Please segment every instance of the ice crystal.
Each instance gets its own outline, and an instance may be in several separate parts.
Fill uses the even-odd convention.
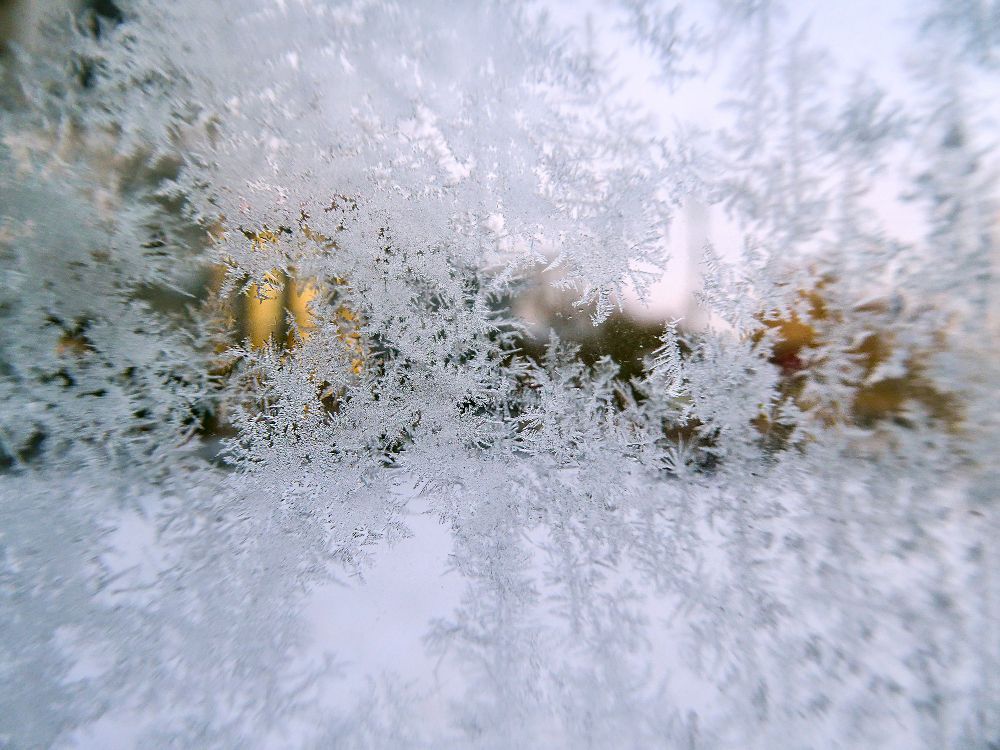
[[[118,1],[15,4],[3,43],[0,137],[0,463],[0,745],[7,747],[994,747],[1000,739],[996,448],[998,170],[995,110],[1000,12],[995,2],[929,3],[909,19],[909,81],[843,72],[795,11],[776,2],[660,3],[631,0],[595,8],[581,35],[536,3],[265,0],[230,3]],[[665,321],[659,341],[627,362],[592,356],[555,330],[533,349],[520,305],[551,290],[583,328],[609,327],[675,269],[669,243],[688,206],[705,206],[732,231],[704,247],[697,298],[707,322]],[[660,125],[624,93],[609,42],[652,72],[644,90],[654,100],[705,83],[712,119]]]

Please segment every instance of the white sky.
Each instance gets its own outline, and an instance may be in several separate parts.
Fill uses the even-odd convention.
[[[790,0],[788,20],[780,32],[784,37],[804,23],[808,23],[808,47],[824,49],[830,56],[831,95],[839,95],[860,71],[865,73],[886,90],[891,98],[909,100],[915,91],[908,72],[908,56],[912,56],[914,3],[903,0],[826,0]],[[623,79],[622,96],[639,103],[653,115],[664,133],[672,132],[676,122],[695,123],[712,130],[724,123],[715,105],[726,97],[731,60],[723,59],[709,75],[690,80],[671,96],[665,87],[650,80],[655,69],[651,60],[634,49],[615,28],[619,13],[608,0],[542,0],[556,25],[583,30],[589,24],[596,49],[613,56],[615,73]],[[719,209],[710,208],[706,225],[691,224],[685,211],[675,219],[670,240],[671,259],[665,279],[656,286],[650,308],[632,307],[640,315],[664,316],[691,315],[691,292],[698,284],[698,260],[702,245],[710,240],[723,257],[732,257],[741,245],[741,231],[724,217]],[[887,231],[902,241],[914,241],[921,235],[918,214],[895,199],[905,184],[891,173],[870,198],[870,205],[877,210]],[[1000,90],[996,97],[996,122],[1000,122]],[[713,8],[715,4],[706,1],[695,8]],[[709,13],[704,19],[696,19],[704,29]],[[669,9],[674,4],[668,0],[662,6]]]

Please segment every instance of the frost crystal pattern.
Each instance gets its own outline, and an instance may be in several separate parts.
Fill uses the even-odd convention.
[[[996,748],[1000,742],[1000,567],[998,381],[1000,6],[995,0],[938,0],[903,9],[884,42],[898,38],[898,60],[864,70],[842,41],[868,23],[773,0],[618,0],[569,10],[559,2],[19,0],[0,10],[0,376],[0,747],[382,748]],[[626,322],[661,315],[642,347],[628,351]],[[694,280],[665,293],[660,278]]]

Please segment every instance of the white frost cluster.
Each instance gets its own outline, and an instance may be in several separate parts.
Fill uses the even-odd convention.
[[[597,17],[656,72],[649,90],[664,96],[708,73],[732,72],[713,119],[659,130],[619,92],[614,66],[594,40],[559,28],[535,2],[404,0],[88,0],[30,14],[32,32],[5,39],[0,64],[0,747],[671,748],[996,748],[1000,742],[1000,522],[997,515],[998,249],[997,122],[989,119],[990,92],[1000,95],[1000,5],[995,0],[930,2],[911,18],[915,61],[907,91],[886,91],[864,74],[842,86],[829,59],[778,0],[608,2]],[[540,284],[555,284],[598,329],[672,266],[665,250],[672,225],[688,203],[716,207],[741,232],[739,247],[706,247],[700,303],[712,324],[697,330],[672,321],[634,379],[608,356],[591,365],[553,332],[541,358],[528,357],[515,301]],[[262,346],[240,331],[232,306],[279,295],[297,283],[307,312]],[[884,201],[913,218],[912,239],[886,225]],[[805,342],[792,353],[786,336],[797,323]],[[412,590],[378,584],[389,570]]]

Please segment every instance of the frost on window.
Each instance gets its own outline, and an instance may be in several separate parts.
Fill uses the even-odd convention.
[[[0,8],[0,748],[388,748],[995,748],[1000,742],[998,327],[1000,8],[995,1],[858,4],[754,2],[518,2],[15,0]]]

